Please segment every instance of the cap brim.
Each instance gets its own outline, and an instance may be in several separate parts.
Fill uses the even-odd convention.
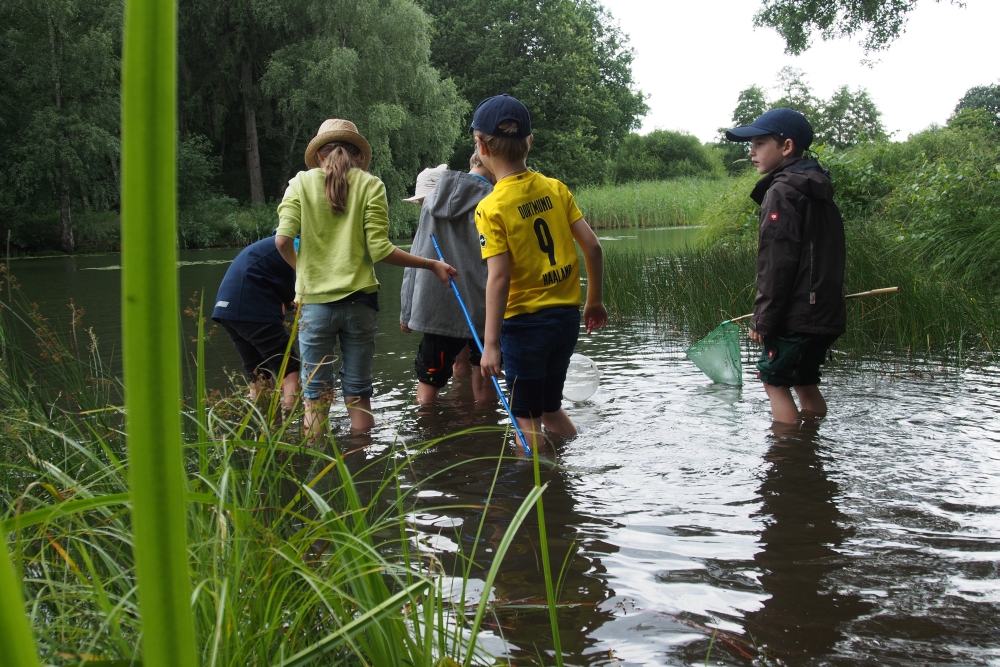
[[[758,136],[763,136],[772,134],[774,132],[752,125],[739,127],[726,131],[725,136],[727,140],[737,142],[744,142],[749,139]]]

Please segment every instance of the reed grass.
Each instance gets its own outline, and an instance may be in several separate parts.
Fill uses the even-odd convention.
[[[858,224],[848,229],[846,284],[848,293],[899,285],[900,293],[848,301],[848,330],[833,347],[858,359],[881,354],[934,356],[956,362],[974,354],[994,359],[1000,343],[1000,300],[995,293],[945,280],[927,271],[902,246],[895,244],[872,224]],[[675,254],[654,255],[638,250],[605,252],[606,300],[612,318],[655,323],[665,330],[678,333],[688,340],[698,340],[726,319],[753,312],[756,247],[748,242],[730,241]]]
[[[143,618],[142,641],[144,664],[150,667],[193,667],[198,663],[193,619],[190,609],[191,593],[187,546],[185,484],[180,413],[181,391],[179,298],[177,271],[176,74],[177,8],[174,0],[126,0],[122,68],[122,341],[129,470],[128,490],[132,512],[131,541],[136,568],[137,595]]]
[[[573,193],[577,203],[591,227],[602,229],[679,226],[696,224],[708,204],[725,193],[729,186],[730,179],[721,179],[688,177],[665,181],[584,187]]]
[[[347,462],[335,446],[329,453],[302,446],[300,411],[284,422],[275,423],[280,398],[272,393],[255,404],[242,399],[213,397],[202,394],[204,368],[192,380],[193,408],[184,408],[183,476],[186,533],[185,560],[190,597],[184,603],[192,622],[197,663],[208,665],[366,664],[433,667],[493,663],[477,644],[492,584],[519,528],[546,489],[539,481],[523,500],[493,556],[482,597],[472,609],[453,602],[445,581],[461,580],[463,602],[477,553],[461,554],[458,572],[446,572],[437,557],[414,550],[415,532],[408,522],[419,486],[401,489],[399,477],[425,449],[443,444],[440,439],[405,448],[400,445],[362,465]],[[13,552],[13,600],[5,600],[4,613],[30,619],[41,660],[50,665],[149,665],[140,641],[149,630],[144,607],[139,604],[134,516],[131,512],[130,450],[126,445],[122,384],[104,369],[95,340],[77,351],[14,289],[14,301],[0,304],[0,504],[0,528]],[[0,635],[5,656],[14,655],[9,638],[17,626],[11,622]],[[36,659],[31,634],[21,633],[29,656]],[[496,472],[512,462],[500,452]],[[481,427],[475,432],[502,432],[500,427]],[[482,532],[488,512],[484,510],[477,534]],[[544,532],[538,547],[548,554]]]

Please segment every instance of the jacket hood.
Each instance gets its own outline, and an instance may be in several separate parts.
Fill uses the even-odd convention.
[[[818,160],[810,158],[796,160],[778,168],[760,180],[755,187],[750,197],[760,205],[763,200],[764,196],[769,188],[776,183],[784,183],[811,198],[822,201],[832,201],[834,193],[829,171],[821,166]]]
[[[443,173],[436,188],[424,201],[424,205],[435,218],[451,220],[457,222],[466,222],[469,215],[483,198],[492,192],[493,188],[488,182],[477,176],[463,172],[450,170]]]

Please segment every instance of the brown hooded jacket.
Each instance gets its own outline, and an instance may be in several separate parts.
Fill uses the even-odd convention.
[[[757,263],[757,292],[751,326],[764,337],[788,331],[812,334],[839,335],[846,330],[844,271],[846,254],[843,221],[833,198],[834,191],[828,172],[814,159],[798,159],[776,169],[759,181],[750,196],[761,206]]]

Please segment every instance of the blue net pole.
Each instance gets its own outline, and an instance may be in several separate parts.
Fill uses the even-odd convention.
[[[514,429],[521,442],[527,456],[532,457],[531,449],[526,438],[522,432],[496,377],[490,377],[499,398],[510,419]],[[470,315],[454,280],[449,275],[449,282],[453,292],[457,299],[466,320],[472,338],[481,354],[484,352],[483,347]],[[446,261],[433,233],[430,237],[435,250],[440,260]]]

